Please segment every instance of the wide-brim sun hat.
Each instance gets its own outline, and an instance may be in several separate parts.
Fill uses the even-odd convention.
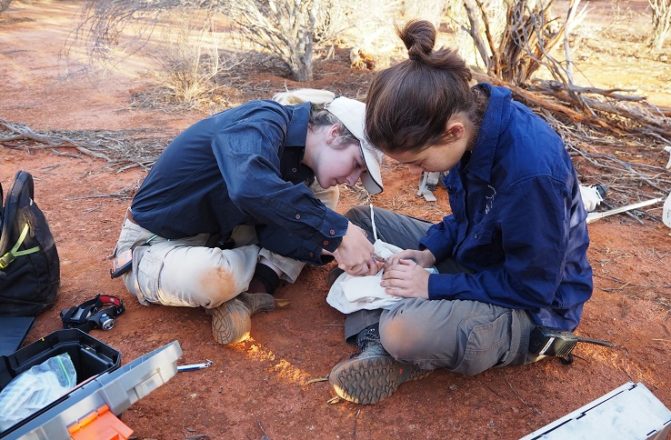
[[[359,101],[345,97],[337,97],[324,108],[340,120],[347,129],[359,140],[363,157],[367,170],[361,176],[361,180],[364,187],[370,194],[377,194],[383,191],[383,187],[380,166],[383,156],[382,152],[369,143],[365,135],[365,104]]]

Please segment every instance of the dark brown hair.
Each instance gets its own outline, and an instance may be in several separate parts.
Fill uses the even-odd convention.
[[[444,135],[446,122],[454,113],[462,111],[471,112],[475,103],[470,88],[471,72],[456,52],[445,48],[433,51],[437,31],[430,22],[413,20],[407,23],[398,33],[408,50],[408,59],[382,71],[372,81],[367,97],[366,118],[366,130],[369,141],[386,152],[419,151],[442,140]]]

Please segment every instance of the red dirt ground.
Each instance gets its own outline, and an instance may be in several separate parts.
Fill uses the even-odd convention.
[[[342,340],[342,316],[325,303],[327,267],[307,269],[295,285],[282,287],[278,296],[292,301],[290,307],[253,318],[253,340],[230,347],[219,346],[211,339],[209,318],[203,310],[141,306],[124,292],[121,282],[109,279],[107,257],[114,246],[128,200],[102,196],[135,189],[145,174],[138,170],[116,173],[103,162],[85,157],[58,156],[35,145],[31,150],[0,147],[0,180],[7,186],[18,169],[29,170],[36,179],[36,201],[48,217],[61,256],[62,284],[57,305],[39,317],[27,343],[59,328],[58,310],[88,299],[97,292],[120,295],[126,300],[127,312],[111,332],[93,331],[94,335],[122,352],[124,364],[175,339],[179,341],[184,352],[181,364],[211,359],[215,366],[203,371],[182,373],[129,409],[122,417],[140,439],[270,439],[517,438],[540,427],[629,381],[644,383],[667,407],[671,407],[671,231],[658,221],[645,220],[644,226],[620,216],[589,225],[592,243],[588,254],[595,271],[595,291],[585,310],[578,334],[611,340],[619,347],[613,350],[592,346],[579,346],[572,366],[549,360],[534,365],[493,370],[471,379],[439,370],[424,380],[403,385],[397,393],[376,405],[326,404],[331,395],[326,383],[305,384],[310,379],[326,375],[333,365],[353,352]],[[141,83],[134,76],[123,77],[62,79],[63,65],[58,56],[66,36],[78,20],[77,2],[15,3],[0,19],[0,118],[28,124],[35,129],[114,129],[151,127],[174,134],[203,115],[192,113],[173,114],[128,109],[129,89]],[[375,204],[437,221],[448,208],[444,192],[440,189],[438,207],[415,198],[417,173],[389,162],[384,167],[386,188]],[[338,60],[320,65],[315,87],[345,88],[349,81],[360,85],[348,89],[351,95],[364,93],[368,74],[352,73]],[[645,82],[646,92],[656,91],[660,103],[667,102],[670,75]],[[601,54],[598,62],[637,72],[641,62]],[[265,74],[254,79],[275,90],[297,85],[279,77]],[[341,212],[356,203],[355,194],[346,190]],[[670,65],[648,59],[667,72]],[[642,30],[646,20],[636,15]],[[648,211],[659,217],[661,208]]]

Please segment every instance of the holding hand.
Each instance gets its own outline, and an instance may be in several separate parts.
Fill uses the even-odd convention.
[[[413,260],[420,266],[426,268],[432,267],[435,262],[435,258],[431,251],[427,249],[421,251],[409,249],[410,250],[404,250],[388,258],[385,267],[387,268],[391,266],[396,265],[402,260]]]
[[[385,288],[386,293],[396,296],[407,297],[415,297],[428,299],[428,288],[429,272],[425,270],[422,266],[409,259],[401,259],[394,263],[388,260],[380,285]],[[406,252],[420,252],[418,251],[403,251]],[[402,254],[402,252],[394,256],[395,257]]]
[[[339,247],[332,253],[338,263],[338,267],[351,275],[373,275],[379,271],[382,265],[373,259],[373,246],[368,239],[364,230],[348,221],[348,227]]]

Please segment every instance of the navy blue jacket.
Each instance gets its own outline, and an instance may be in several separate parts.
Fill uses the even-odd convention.
[[[229,237],[234,227],[243,224],[256,225],[261,246],[286,256],[318,264],[324,262],[320,256],[322,248],[332,251],[338,247],[347,229],[347,218],[329,209],[315,197],[306,184],[310,184],[314,178],[312,171],[301,163],[305,146],[310,110],[310,103],[293,106],[284,106],[272,101],[254,101],[214,115],[195,124],[183,132],[166,148],[150,171],[134,198],[131,207],[135,222],[159,236],[172,239],[192,236],[202,233],[219,234],[223,240]]]
[[[579,185],[573,165],[560,137],[541,119],[525,106],[513,100],[508,89],[481,84],[490,97],[472,152],[466,154],[444,179],[449,195],[452,214],[430,228],[420,245],[431,250],[438,261],[451,257],[473,273],[429,275],[429,299],[474,300],[510,308],[527,310],[536,324],[571,331],[579,324],[583,306],[592,294],[592,270],[586,257],[589,240],[585,221],[586,215],[579,192]]]

